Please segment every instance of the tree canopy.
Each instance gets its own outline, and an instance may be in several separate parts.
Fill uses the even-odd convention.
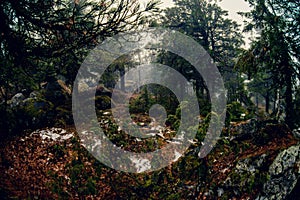
[[[75,1],[61,0],[57,1],[51,0],[38,0],[8,1],[5,0],[0,2],[0,16],[1,20],[0,25],[1,61],[1,65],[9,66],[11,67],[3,67],[1,83],[9,81],[12,72],[17,80],[16,86],[23,84],[21,76],[26,76],[26,83],[31,79],[34,83],[45,81],[51,74],[62,74],[69,77],[71,80],[75,77],[78,66],[88,49],[94,46],[105,38],[124,31],[137,27],[141,22],[145,12],[150,12],[155,11],[156,2],[149,2],[143,9],[137,1],[122,0],[104,1]],[[5,85],[7,90],[9,85],[15,84],[12,79],[12,82]],[[18,73],[21,77],[17,78]]]
[[[98,1],[84,0],[80,1],[76,0],[72,1],[66,0],[28,0],[16,1],[4,0],[0,2],[0,94],[1,98],[4,102],[1,103],[1,112],[7,113],[7,104],[9,99],[18,92],[25,91],[29,92],[41,89],[41,84],[52,82],[58,80],[57,76],[64,76],[67,85],[72,85],[81,63],[90,49],[106,38],[125,31],[134,29],[141,25],[147,21],[146,13],[149,14],[157,11],[156,6],[158,2],[154,1],[149,1],[145,6],[141,6],[138,1],[124,0],[104,0]],[[2,124],[5,129],[10,126]],[[6,114],[2,117],[10,119]]]
[[[299,19],[299,9],[300,3],[296,1],[259,0],[247,0],[253,9],[251,12],[242,14],[252,20],[246,24],[245,31],[248,31],[254,29],[258,30],[258,38],[252,43],[252,47],[241,56],[239,61],[237,64],[243,72],[247,72],[250,78],[257,75],[258,72],[263,72],[268,74],[268,78],[264,80],[266,82],[271,79],[270,89],[276,90],[280,90],[280,95],[284,100],[285,113],[286,117],[285,118],[286,123],[292,126],[294,122],[293,117],[293,92],[299,80],[299,47],[300,41],[299,32],[300,28]]]

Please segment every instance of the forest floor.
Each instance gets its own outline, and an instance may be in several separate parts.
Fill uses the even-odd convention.
[[[175,163],[157,172],[134,174],[118,172],[105,166],[96,160],[82,145],[74,127],[69,127],[64,129],[52,128],[52,132],[57,132],[57,137],[54,139],[44,135],[49,129],[41,130],[11,139],[1,145],[0,154],[0,198],[5,199],[87,199],[184,199],[194,198],[196,194],[199,199],[208,199],[204,194],[212,187],[216,187],[224,183],[238,161],[247,158],[259,156],[263,154],[268,154],[268,160],[271,164],[280,151],[294,145],[300,142],[294,138],[291,132],[280,133],[272,132],[272,136],[262,143],[256,141],[252,139],[241,141],[230,141],[223,139],[219,140],[218,144],[208,156],[200,161],[196,153],[193,153],[196,148],[197,144],[193,146],[189,152]],[[260,190],[259,185],[250,192],[240,195],[238,199],[253,199]],[[203,168],[204,165],[207,168],[205,178],[200,181],[198,168]],[[200,183],[202,185],[200,190],[198,187]]]

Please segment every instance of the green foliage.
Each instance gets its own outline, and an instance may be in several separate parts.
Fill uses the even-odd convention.
[[[237,93],[235,88],[237,80],[230,80],[230,77],[234,77],[234,73],[233,68],[236,58],[239,54],[242,43],[242,36],[239,30],[239,25],[233,21],[226,18],[227,11],[221,9],[218,5],[216,1],[202,1],[200,2],[196,0],[176,0],[174,7],[166,9],[166,16],[163,23],[164,26],[177,30],[191,37],[204,47],[216,64],[224,78],[225,84],[229,92],[230,101],[237,100],[237,98],[232,96]],[[161,63],[172,67],[181,73],[188,80],[192,82],[197,95],[201,114],[203,116],[207,116],[211,110],[211,106],[209,100],[209,91],[202,77],[192,65],[179,56],[169,52],[161,52],[157,60]]]
[[[66,192],[64,187],[65,183],[65,178],[59,175],[53,171],[48,171],[47,174],[52,178],[52,182],[48,183],[48,187],[51,189],[52,193],[57,194],[60,200],[61,199],[65,199],[70,198],[70,195]]]
[[[179,104],[177,99],[175,95],[168,89],[159,85],[153,84],[151,84],[144,87],[142,87],[140,92],[137,97],[133,98],[131,98],[129,108],[130,113],[149,113],[149,110],[153,105],[158,104],[162,106],[166,111],[168,116],[170,114],[175,114],[177,108]]]
[[[178,130],[178,129],[180,125],[180,119],[178,119],[176,115],[168,115],[168,117],[166,121],[166,125],[170,126],[172,130]]]
[[[242,44],[241,35],[238,31],[239,27],[237,23],[226,18],[227,12],[221,9],[216,2],[209,1],[185,0],[175,0],[175,7],[166,9],[165,25],[178,30],[193,37],[198,42],[206,49],[214,60],[222,65],[232,66],[234,62],[232,60],[237,54],[237,50],[240,46]]]
[[[79,141],[77,137],[75,137],[70,141],[72,144],[72,157],[63,169],[64,170],[59,172],[53,171],[48,171],[47,174],[51,181],[48,182],[48,186],[58,199],[68,199],[74,194],[82,196],[93,195],[97,194],[96,184],[99,176],[101,176],[103,165],[97,161],[81,146]],[[50,151],[56,156],[52,159],[63,159],[67,152],[67,148],[65,142],[63,145],[57,144],[50,146]],[[94,171],[91,172],[87,166],[93,166]],[[90,163],[87,165],[85,164]]]
[[[26,128],[36,128],[29,126],[30,122],[22,122],[20,127],[20,120],[18,117],[32,117],[39,119],[41,115],[48,115],[49,119],[44,120],[61,126],[69,124],[72,120],[70,116],[71,107],[62,107],[63,104],[70,104],[67,97],[59,91],[46,91],[44,101],[51,102],[49,105],[54,111],[50,111],[46,109],[44,114],[42,110],[36,110],[30,105],[23,108],[20,115],[8,107],[8,101],[15,94],[24,90],[29,93],[34,90],[42,91],[42,85],[56,82],[59,76],[63,75],[66,79],[66,85],[69,86],[73,84],[79,68],[88,51],[106,38],[121,32],[134,29],[140,22],[143,18],[145,13],[154,13],[158,10],[156,9],[157,1],[150,1],[142,8],[137,1],[109,1],[105,0],[100,2],[92,1],[49,1],[39,0],[33,1],[29,0],[19,1],[13,1],[5,0],[0,2],[0,18],[4,20],[0,24],[0,106],[1,116],[6,117],[2,121],[11,120],[8,122],[0,122],[0,129],[1,133],[7,133],[18,132],[15,127]],[[98,103],[103,107],[107,107],[107,101],[102,99]],[[46,126],[41,121],[41,126]],[[65,120],[61,119],[66,116]],[[53,118],[57,123],[53,122]]]
[[[96,182],[93,178],[89,177],[87,180],[85,187],[83,191],[83,194],[87,195],[92,194],[90,195],[95,195],[97,193],[96,186]]]
[[[198,103],[200,111],[200,115],[202,116],[206,116],[210,113],[211,109],[211,105],[210,101],[206,100],[208,99],[198,98]]]
[[[183,109],[187,109],[191,108],[189,106],[189,102],[187,101],[183,101],[177,108],[175,114],[176,115],[168,115],[168,117],[166,121],[166,124],[171,127],[172,130],[176,130],[177,131],[180,125],[181,119],[181,110]],[[196,128],[194,127],[189,127],[192,129],[197,129],[197,126]],[[189,113],[188,109],[186,112]]]
[[[129,109],[130,113],[148,113],[148,112],[150,108],[154,103],[154,99],[152,99],[149,95],[147,87],[143,87],[141,91],[141,94],[135,99],[132,98],[130,102]]]
[[[95,106],[97,109],[98,110],[105,110],[111,108],[111,98],[109,96],[101,95],[97,95],[95,98]]]
[[[82,196],[89,195],[93,195],[97,194],[96,184],[96,180],[91,177],[88,176],[88,174],[85,174],[85,169],[83,164],[81,164],[77,163],[72,166],[73,167],[69,166],[69,175],[71,184],[70,187],[72,188],[68,188],[68,192],[69,191],[75,190],[78,194]],[[70,194],[65,190],[66,179],[62,176],[60,176],[56,173],[52,171],[49,171],[48,174],[53,180],[49,185],[49,186],[54,194],[57,194],[59,199],[63,199],[68,198]]]
[[[299,48],[300,40],[298,36],[300,24],[298,19],[299,5],[298,1],[292,1],[285,0],[281,1],[273,0],[268,1],[254,0],[247,0],[253,9],[247,13],[243,13],[243,15],[251,19],[246,25],[246,31],[254,29],[260,29],[261,31],[258,37],[252,44],[251,48],[242,54],[238,63],[241,70],[252,76],[262,73],[270,78],[263,80],[264,87],[267,87],[267,102],[270,97],[268,88],[280,91],[280,95],[284,97],[284,102],[280,103],[285,106],[285,121],[290,127],[294,127],[293,112],[293,86],[300,79],[297,72],[299,68]]]
[[[181,198],[180,194],[176,193],[172,194],[171,194],[164,199],[168,200],[180,200]]]
[[[300,127],[300,118],[297,116],[300,116],[300,108],[299,110],[300,106],[300,88],[299,86],[296,90],[294,105],[293,110],[294,110],[293,117],[295,124],[295,126]]]
[[[23,112],[25,114],[23,115],[28,115],[28,118],[40,118],[44,116],[46,112],[53,109],[53,104],[50,102],[43,100],[37,101],[33,99],[28,100],[23,107],[22,105],[20,109],[18,109],[19,112]],[[22,119],[26,119],[26,117],[25,117]]]
[[[50,151],[52,150],[52,151],[55,156],[55,157],[60,158],[62,158],[65,154],[65,148],[63,146],[59,145],[54,145]]]
[[[251,118],[251,116],[247,110],[238,102],[232,102],[232,103],[227,105],[227,117],[226,121],[229,122],[233,122],[246,120],[250,118]]]
[[[8,105],[2,104],[0,104],[0,114],[1,112],[0,119],[0,138],[3,139],[7,137],[9,135],[6,133],[9,133],[13,132],[17,129],[18,125],[17,127],[18,122],[16,116],[15,118],[15,114],[10,108],[9,110]]]

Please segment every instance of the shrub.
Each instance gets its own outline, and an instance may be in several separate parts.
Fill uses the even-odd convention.
[[[241,121],[246,120],[250,118],[251,118],[248,111],[238,102],[232,102],[232,103],[227,105],[227,109],[226,124],[227,124],[232,121],[236,122],[237,121]]]

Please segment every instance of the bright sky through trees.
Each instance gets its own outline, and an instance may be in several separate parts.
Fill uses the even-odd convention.
[[[246,19],[239,15],[238,12],[246,12],[250,11],[250,8],[248,3],[243,0],[224,0],[219,3],[219,4],[222,8],[223,9],[229,11],[229,18],[230,18],[236,21],[240,24],[243,24],[243,21],[246,20]],[[248,38],[252,36],[250,35],[252,34],[248,33],[243,35],[245,36],[246,47],[249,47],[250,40]]]

